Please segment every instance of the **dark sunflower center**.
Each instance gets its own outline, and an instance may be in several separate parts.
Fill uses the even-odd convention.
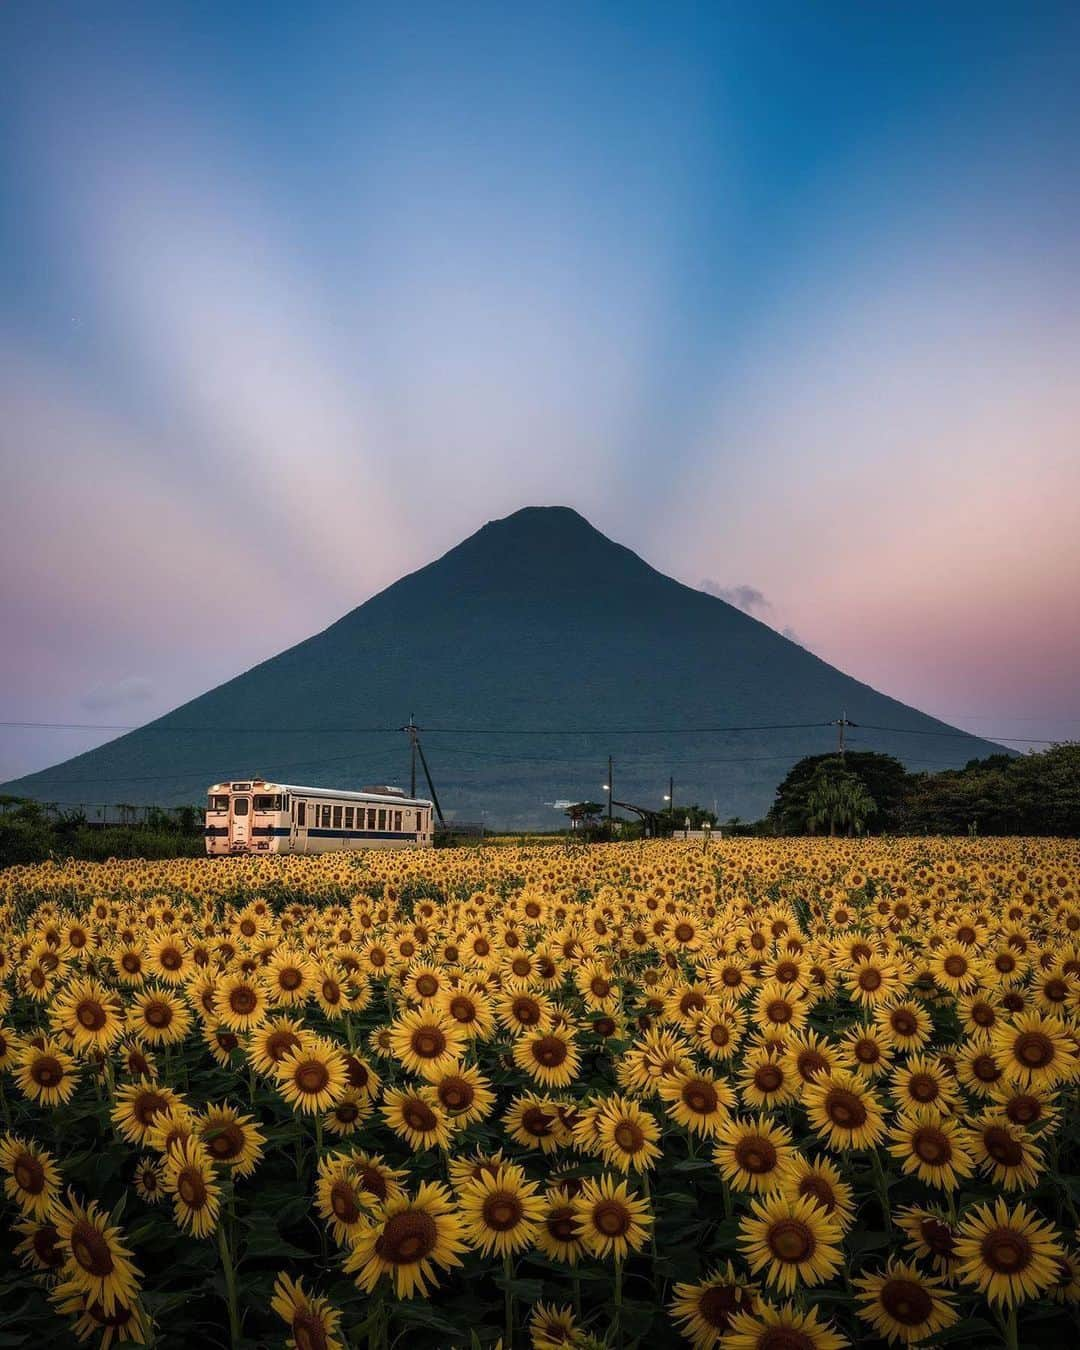
[[[363,1213],[357,1201],[355,1191],[352,1186],[343,1181],[336,1181],[331,1189],[330,1196],[331,1209],[338,1220],[345,1224],[351,1225],[356,1223]]]
[[[417,1263],[430,1255],[437,1245],[438,1231],[435,1219],[424,1211],[409,1210],[389,1217],[375,1244],[375,1251],[385,1261],[400,1265]]]
[[[674,931],[674,935],[677,941],[684,943],[690,941],[694,936],[695,930],[691,924],[683,922],[676,925]]]
[[[434,1113],[426,1103],[418,1099],[411,1099],[403,1109],[403,1117],[406,1123],[410,1128],[419,1133],[429,1132],[437,1127],[437,1119]]]
[[[942,1131],[931,1125],[917,1130],[912,1138],[912,1148],[917,1157],[925,1163],[932,1165],[944,1165],[950,1161],[952,1153],[951,1145],[947,1135]]]
[[[377,1169],[370,1166],[363,1166],[358,1171],[357,1176],[358,1182],[362,1188],[381,1200],[386,1200],[388,1189],[385,1177]]]
[[[1001,1075],[1001,1069],[992,1055],[982,1054],[975,1059],[972,1065],[973,1074],[982,1082],[995,1082]]]
[[[1042,1113],[1041,1104],[1037,1098],[1024,1095],[1017,1095],[1010,1099],[1006,1106],[1006,1114],[1013,1123],[1023,1125],[1030,1125],[1039,1119]]]
[[[608,1237],[621,1237],[628,1231],[631,1225],[631,1216],[624,1206],[613,1200],[603,1200],[594,1207],[592,1215],[594,1225],[597,1231]]]
[[[513,1016],[518,1023],[525,1026],[536,1025],[540,1020],[542,1013],[540,1006],[535,1000],[528,998],[521,998],[514,1001],[512,1008]]]
[[[72,1254],[77,1264],[86,1272],[98,1279],[105,1279],[114,1271],[114,1260],[108,1241],[92,1224],[85,1220],[81,1219],[74,1224],[70,1238]]]
[[[698,1316],[710,1327],[721,1331],[727,1328],[733,1316],[740,1311],[748,1310],[750,1302],[744,1290],[734,1286],[710,1286],[700,1294],[697,1305]]]
[[[286,967],[279,971],[278,978],[279,987],[287,991],[292,991],[300,987],[303,981],[303,977],[301,971],[295,967]]]
[[[858,982],[861,988],[868,992],[872,992],[878,989],[882,983],[882,976],[880,972],[873,968],[861,971],[858,978]]]
[[[135,1099],[132,1105],[132,1112],[136,1119],[145,1127],[151,1125],[157,1113],[167,1108],[169,1102],[162,1095],[152,1091],[146,1091],[139,1094]]]
[[[1033,1254],[1031,1243],[1024,1234],[1008,1228],[1000,1228],[991,1231],[984,1236],[980,1244],[981,1255],[987,1266],[994,1272],[1007,1275],[1023,1271],[1030,1264]]]
[[[58,1246],[59,1236],[55,1227],[51,1224],[43,1224],[34,1233],[32,1243],[34,1252],[40,1262],[49,1269],[54,1269],[61,1265],[64,1259],[62,1250]]]
[[[770,1250],[777,1260],[786,1263],[798,1263],[808,1260],[812,1255],[816,1245],[814,1235],[808,1225],[798,1219],[784,1218],[773,1223],[768,1230],[767,1241]]]
[[[909,1081],[909,1093],[912,1098],[920,1102],[931,1102],[939,1096],[939,1087],[937,1081],[929,1074],[914,1074]]]
[[[432,997],[438,992],[439,984],[438,979],[434,976],[430,974],[424,974],[419,977],[416,982],[416,988],[421,997],[426,998]]]
[[[734,1156],[741,1168],[752,1174],[763,1174],[771,1171],[777,1166],[778,1154],[772,1142],[763,1136],[752,1136],[739,1141],[734,1148]]]
[[[522,1127],[526,1132],[535,1137],[548,1136],[551,1132],[552,1117],[540,1107],[529,1107],[522,1113]]]
[[[27,1194],[39,1194],[45,1187],[45,1170],[41,1163],[30,1153],[24,1152],[17,1157],[12,1167],[12,1173],[19,1188]]]
[[[292,1330],[297,1350],[326,1350],[328,1343],[325,1327],[317,1313],[306,1310],[299,1310],[294,1313],[292,1321]]]
[[[808,1196],[819,1202],[827,1212],[831,1213],[837,1204],[832,1187],[825,1178],[815,1174],[803,1177],[798,1186],[798,1192],[800,1196]]]
[[[501,1190],[490,1193],[485,1199],[482,1208],[483,1218],[486,1226],[496,1232],[506,1232],[517,1226],[524,1216],[524,1208],[519,1198],[512,1192]]]
[[[777,1090],[783,1082],[783,1073],[777,1065],[767,1064],[758,1067],[754,1074],[754,1084],[761,1092],[772,1092]]]
[[[325,1090],[330,1081],[330,1075],[328,1067],[319,1061],[306,1061],[295,1071],[294,1080],[296,1085],[302,1093],[315,1095]]]
[[[968,967],[967,959],[962,956],[957,954],[947,957],[944,963],[944,970],[951,978],[958,978],[964,975]]]
[[[51,1088],[57,1086],[62,1080],[64,1076],[63,1066],[57,1058],[51,1055],[41,1055],[35,1060],[31,1069],[31,1077],[36,1084],[43,1088]]]
[[[717,1110],[719,1103],[718,1096],[712,1084],[701,1080],[697,1080],[685,1085],[682,1091],[682,1100],[687,1107],[696,1114],[707,1115]]]
[[[905,1010],[897,1010],[890,1016],[890,1023],[894,1031],[901,1036],[909,1037],[915,1034],[918,1028],[918,1022],[914,1015]]]
[[[209,1148],[216,1159],[223,1161],[238,1157],[243,1151],[245,1140],[244,1132],[236,1122],[231,1122],[218,1129],[212,1138],[208,1140]]]
[[[200,1171],[194,1168],[186,1168],[180,1172],[177,1180],[176,1187],[178,1194],[188,1207],[195,1210],[200,1209],[205,1206],[208,1198],[208,1193],[205,1180]]]
[[[457,1111],[469,1108],[475,1097],[475,1088],[466,1080],[456,1075],[443,1080],[438,1086],[438,1093],[441,1103],[450,1110]]]
[[[240,986],[230,991],[229,1002],[232,1011],[240,1015],[248,1015],[255,1010],[258,1000],[254,990],[247,986]]]
[[[987,1152],[996,1162],[1009,1167],[1019,1166],[1023,1159],[1023,1147],[1003,1126],[991,1126],[984,1131],[983,1142]]]
[[[566,1206],[553,1210],[547,1217],[545,1221],[548,1231],[555,1240],[562,1243],[573,1242],[577,1234],[574,1211],[572,1207]]]
[[[867,1119],[867,1110],[860,1098],[846,1089],[834,1089],[826,1095],[825,1106],[826,1113],[832,1122],[844,1129],[855,1130],[864,1125]]]
[[[76,1015],[79,1022],[84,1028],[90,1031],[99,1031],[107,1024],[107,1013],[101,1004],[95,1000],[85,1000],[78,1005]]]
[[[568,1054],[568,1049],[565,1043],[557,1037],[548,1035],[541,1038],[532,1047],[534,1058],[542,1065],[546,1067],[557,1067],[564,1063]]]
[[[1054,1059],[1054,1045],[1050,1038],[1038,1031],[1030,1031],[1019,1035],[1014,1044],[1014,1052],[1018,1060],[1029,1068],[1043,1068]]]
[[[438,1027],[426,1027],[417,1031],[413,1038],[412,1047],[414,1051],[419,1057],[429,1059],[437,1058],[445,1052],[447,1043],[445,1034]]]
[[[273,1031],[266,1041],[264,1047],[268,1058],[277,1063],[281,1062],[290,1051],[299,1047],[301,1042],[294,1033],[286,1029]]]
[[[635,1121],[623,1120],[614,1128],[613,1137],[617,1146],[625,1152],[633,1154],[639,1151],[645,1143],[644,1133]]]
[[[881,1056],[881,1049],[877,1042],[868,1038],[863,1038],[855,1043],[854,1050],[855,1057],[860,1063],[869,1064],[877,1063]]]

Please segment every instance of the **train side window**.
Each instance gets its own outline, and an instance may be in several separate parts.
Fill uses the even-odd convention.
[[[331,806],[327,804],[321,807],[321,824],[322,828],[327,829],[331,827]]]
[[[344,826],[346,830],[352,830],[354,821],[354,807],[346,807],[344,810]]]
[[[378,823],[377,827],[379,831],[384,831],[386,827],[386,809],[381,807],[378,811]]]
[[[334,829],[340,829],[342,825],[342,807],[336,804],[332,809],[332,824]]]
[[[394,832],[400,832],[402,828],[402,812],[399,810],[395,810],[393,814],[394,819],[393,828]]]
[[[367,811],[367,830],[374,831],[376,827],[376,812],[374,808],[369,808]]]
[[[306,802],[300,801],[296,803],[296,819],[298,827],[306,828]]]

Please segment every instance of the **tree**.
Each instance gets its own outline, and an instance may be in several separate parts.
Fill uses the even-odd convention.
[[[571,804],[565,811],[565,815],[570,818],[571,828],[575,829],[592,826],[596,824],[604,808],[602,804],[590,801]]]
[[[841,758],[835,754],[806,757],[795,764],[778,787],[775,800],[769,815],[773,827],[781,834],[804,834],[809,832],[808,795],[811,781],[821,765],[837,765],[860,779],[875,807],[864,824],[867,829],[881,831],[902,829],[910,780],[902,763],[893,756],[876,752],[852,751]]]
[[[829,836],[835,836],[839,830],[849,834],[861,834],[865,828],[867,820],[874,815],[877,808],[864,783],[856,774],[845,768],[839,759],[832,759],[818,766],[809,784],[807,794],[807,821],[810,832],[814,833],[827,825]]]

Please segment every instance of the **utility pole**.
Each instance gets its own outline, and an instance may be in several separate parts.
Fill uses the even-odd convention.
[[[610,754],[608,758],[607,795],[607,812],[609,836],[609,841],[613,836],[613,761]]]
[[[847,727],[855,727],[859,725],[848,719],[844,711],[839,719],[835,720],[832,724],[838,728],[838,755],[843,762],[845,755],[845,735]]]
[[[675,826],[675,805],[673,775],[669,779],[669,805],[671,814],[672,834],[674,834]]]
[[[410,798],[416,799],[416,788],[417,730],[413,713],[410,713],[410,721],[405,729],[409,736],[411,757],[410,778]]]

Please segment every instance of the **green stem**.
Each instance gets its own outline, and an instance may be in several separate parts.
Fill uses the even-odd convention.
[[[218,1243],[226,1289],[230,1330],[230,1344],[234,1350],[238,1350],[241,1338],[234,1265],[229,1247],[224,1218],[218,1224]]]
[[[615,1264],[615,1284],[614,1291],[616,1348],[622,1350],[623,1342],[622,1315],[622,1292],[623,1262],[621,1258],[616,1257]]]
[[[876,1149],[871,1149],[871,1158],[878,1194],[886,1230],[891,1234],[893,1230],[889,1200],[887,1180]]]
[[[513,1342],[513,1293],[512,1289],[513,1271],[513,1262],[511,1254],[507,1253],[504,1257],[504,1287],[505,1337],[505,1344],[506,1350],[512,1350]]]
[[[1003,1343],[1007,1350],[1019,1350],[1017,1305],[1013,1304],[1009,1308],[1007,1314],[998,1314]]]

